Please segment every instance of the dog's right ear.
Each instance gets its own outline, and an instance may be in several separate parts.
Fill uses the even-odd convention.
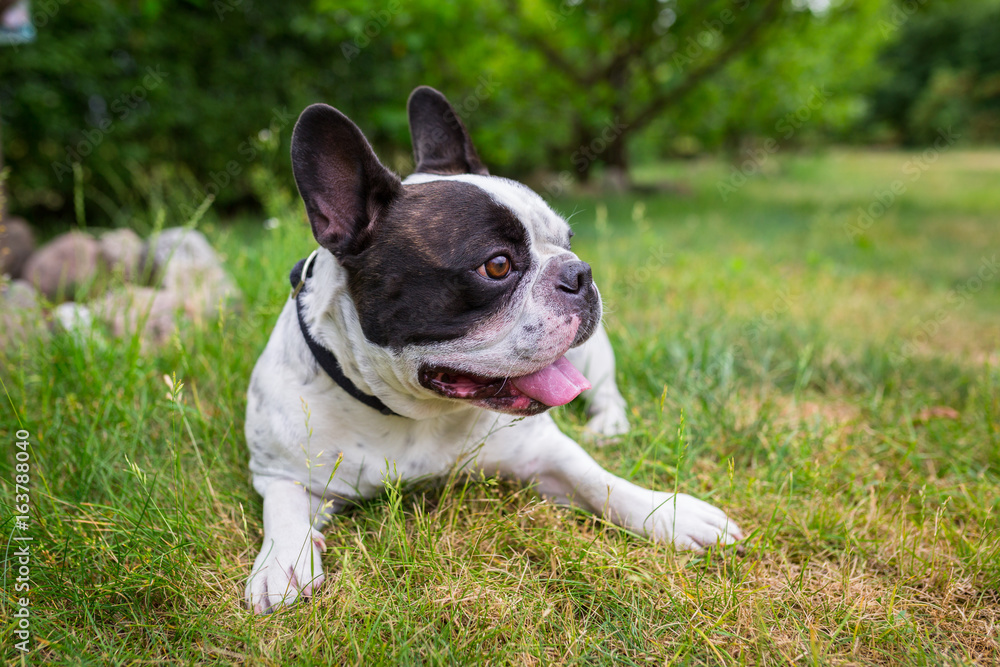
[[[358,251],[374,225],[402,189],[399,177],[381,164],[360,129],[341,112],[325,104],[314,104],[305,109],[297,121],[292,136],[291,155],[294,178],[303,201],[317,242],[338,257]]]
[[[420,86],[411,93],[407,106],[416,167],[415,173],[428,173],[442,175],[472,174],[489,175],[488,171],[480,160],[464,125],[444,95],[430,86]]]

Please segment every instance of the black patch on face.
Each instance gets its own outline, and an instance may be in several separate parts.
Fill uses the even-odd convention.
[[[462,337],[483,320],[502,310],[532,265],[526,228],[509,209],[493,201],[487,193],[475,185],[453,181],[435,181],[423,184],[408,185],[376,224],[369,241],[361,251],[341,259],[349,275],[348,287],[357,308],[366,339],[380,346],[399,349],[407,345],[437,342]],[[481,276],[475,269],[499,253],[511,258],[511,272],[499,281]]]

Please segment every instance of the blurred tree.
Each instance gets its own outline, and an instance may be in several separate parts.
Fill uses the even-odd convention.
[[[594,8],[565,0],[556,5],[507,0],[506,29],[523,49],[537,51],[553,76],[525,76],[524,82],[537,84],[532,92],[545,98],[570,125],[568,140],[553,149],[568,154],[581,179],[586,181],[595,162],[600,160],[623,178],[628,172],[628,137],[640,132],[673,106],[679,106],[697,87],[743,53],[763,44],[767,30],[779,23],[785,10],[783,0],[694,2],[602,3]]]
[[[782,147],[807,145],[844,137],[866,110],[864,96],[873,79],[872,62],[877,48],[884,42],[876,26],[887,5],[881,0],[857,0],[838,4],[816,3],[814,7],[804,4],[784,15],[782,25],[770,33],[767,46],[747,52],[689,96],[684,105],[660,121],[659,128],[668,147],[670,136],[696,137],[699,145],[712,147],[720,145],[733,153],[746,144],[772,138]]]
[[[461,116],[477,115],[472,128],[488,162],[501,169],[522,174],[540,166],[564,170],[582,180],[588,179],[595,165],[604,164],[620,183],[627,175],[630,148],[637,146],[644,157],[661,156],[674,150],[672,133],[694,135],[697,149],[739,144],[741,136],[775,133],[776,124],[815,98],[817,89],[834,84],[821,108],[812,110],[810,123],[823,119],[832,129],[847,126],[863,112],[860,85],[875,49],[875,17],[888,0],[795,0],[735,0],[584,3],[578,0],[511,0],[444,7],[428,0],[409,0],[400,11],[405,20],[392,20],[378,33],[381,44],[418,58],[425,83],[437,86],[454,98]],[[318,10],[361,12],[366,3],[315,0]],[[359,61],[374,54],[360,52]]]
[[[3,113],[5,156],[13,171],[10,181],[11,206],[39,221],[47,210],[60,215],[73,209],[74,164],[81,165],[82,184],[95,218],[105,224],[133,224],[149,198],[168,198],[170,222],[177,223],[209,194],[227,206],[250,201],[249,168],[271,158],[266,141],[268,134],[287,135],[303,102],[318,99],[337,86],[332,60],[343,60],[324,45],[303,39],[295,27],[310,10],[297,8],[293,3],[252,3],[248,0],[152,0],[136,3],[120,0],[94,0],[84,3],[38,0],[31,5],[38,40],[32,45],[6,49],[0,62],[0,109]],[[284,154],[275,166],[288,163]]]
[[[521,133],[522,141],[502,152],[500,161],[522,171],[530,165],[573,166],[582,180],[587,180],[595,163],[602,162],[624,173],[628,166],[627,141],[740,54],[760,44],[767,29],[777,23],[783,12],[783,0],[688,2],[617,2],[585,3],[572,0],[538,1],[507,0],[441,11],[440,3],[425,2],[423,7],[413,9],[417,32],[430,38],[420,44],[426,72],[440,83],[470,90],[472,97],[458,100],[460,114],[473,112],[486,98],[502,97],[510,130]],[[389,25],[388,32],[398,39],[403,26]],[[320,9],[344,4],[317,0]],[[461,63],[464,67],[457,72],[450,63]],[[525,143],[537,147],[525,151]]]
[[[949,2],[927,3],[911,7],[904,3],[897,4],[889,19],[880,24],[881,29],[891,40],[879,56],[881,76],[871,95],[871,120],[874,135],[910,144],[926,143],[935,139],[941,129],[950,127],[964,139],[979,142],[1000,140],[1000,51],[997,47],[997,38],[1000,34],[1000,3],[995,0],[953,0]]]
[[[748,137],[777,134],[790,117],[829,91],[830,97],[796,124],[793,140],[802,140],[811,126],[833,135],[860,114],[858,91],[869,77],[875,18],[890,0],[665,0],[661,1],[495,0],[479,3],[442,3],[435,0],[321,0],[303,4],[232,0],[92,0],[86,4],[39,0],[32,5],[39,40],[34,45],[8,50],[0,61],[0,108],[5,126],[3,145],[13,170],[9,183],[13,210],[63,215],[72,208],[75,177],[88,197],[88,219],[133,225],[148,200],[156,200],[171,222],[181,221],[209,195],[222,207],[253,206],[267,199],[266,183],[289,188],[288,139],[293,120],[305,105],[324,100],[355,119],[389,164],[404,174],[411,166],[404,100],[415,85],[428,84],[445,91],[469,126],[484,159],[496,173],[522,177],[539,168],[562,170],[567,178],[587,179],[603,163],[622,181],[634,153],[645,159],[741,144]]]

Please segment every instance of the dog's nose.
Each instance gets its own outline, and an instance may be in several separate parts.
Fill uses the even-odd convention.
[[[588,288],[593,283],[591,266],[585,262],[578,260],[573,260],[563,264],[559,272],[557,284],[557,288],[570,294],[579,294]]]

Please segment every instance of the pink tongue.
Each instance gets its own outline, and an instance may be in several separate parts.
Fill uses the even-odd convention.
[[[511,381],[520,392],[550,407],[560,406],[568,403],[584,391],[592,387],[587,380],[564,356],[554,363],[532,374],[520,377],[511,378]]]

